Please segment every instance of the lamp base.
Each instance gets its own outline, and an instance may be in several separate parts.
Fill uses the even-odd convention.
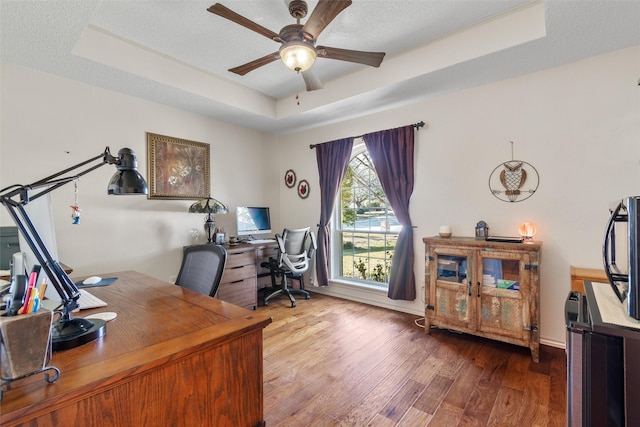
[[[52,350],[57,351],[69,349],[85,344],[101,337],[106,333],[106,321],[99,319],[95,319],[89,320],[81,318],[74,318],[67,320],[60,320],[52,324]]]
[[[215,232],[216,226],[215,228],[215,223],[212,214],[207,214],[207,216],[204,223],[204,228],[207,235],[208,243],[214,243]]]

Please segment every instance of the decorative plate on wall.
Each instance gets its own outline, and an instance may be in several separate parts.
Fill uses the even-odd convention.
[[[288,188],[292,188],[295,186],[296,182],[296,175],[294,171],[290,169],[285,174],[284,178],[285,184]]]
[[[306,199],[308,197],[310,190],[308,182],[305,180],[301,180],[298,184],[298,194],[302,199]]]

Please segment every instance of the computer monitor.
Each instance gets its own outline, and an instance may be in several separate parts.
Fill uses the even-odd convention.
[[[39,235],[54,260],[58,260],[58,254],[52,203],[50,193],[33,200],[24,207]],[[23,235],[19,232],[19,246],[20,250],[24,255],[24,267],[27,273],[32,271],[34,265],[40,264],[32,250]],[[62,301],[54,286],[47,286],[45,294],[46,298],[58,301]],[[46,273],[43,268],[40,272],[37,280],[39,285],[46,279],[50,283]]]
[[[236,211],[237,233],[240,236],[247,236],[261,234],[270,234],[271,232],[270,212],[268,207],[237,207]]]
[[[10,270],[13,254],[19,251],[18,228],[15,226],[0,226],[0,270]]]

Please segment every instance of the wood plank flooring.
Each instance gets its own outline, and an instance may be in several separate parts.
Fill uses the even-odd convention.
[[[287,298],[272,299],[268,307],[259,306],[258,310],[269,314],[274,321],[264,330],[264,409],[267,426],[448,426],[566,426],[566,362],[564,350],[541,345],[540,363],[532,363],[528,349],[449,331],[434,329],[429,336],[415,322],[416,316],[312,293],[312,299],[297,298],[297,308],[291,308]]]

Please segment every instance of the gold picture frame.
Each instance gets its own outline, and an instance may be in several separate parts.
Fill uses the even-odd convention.
[[[198,142],[152,133],[147,133],[147,162],[148,182],[150,189],[148,199],[189,199],[198,200],[210,196],[210,144]]]

